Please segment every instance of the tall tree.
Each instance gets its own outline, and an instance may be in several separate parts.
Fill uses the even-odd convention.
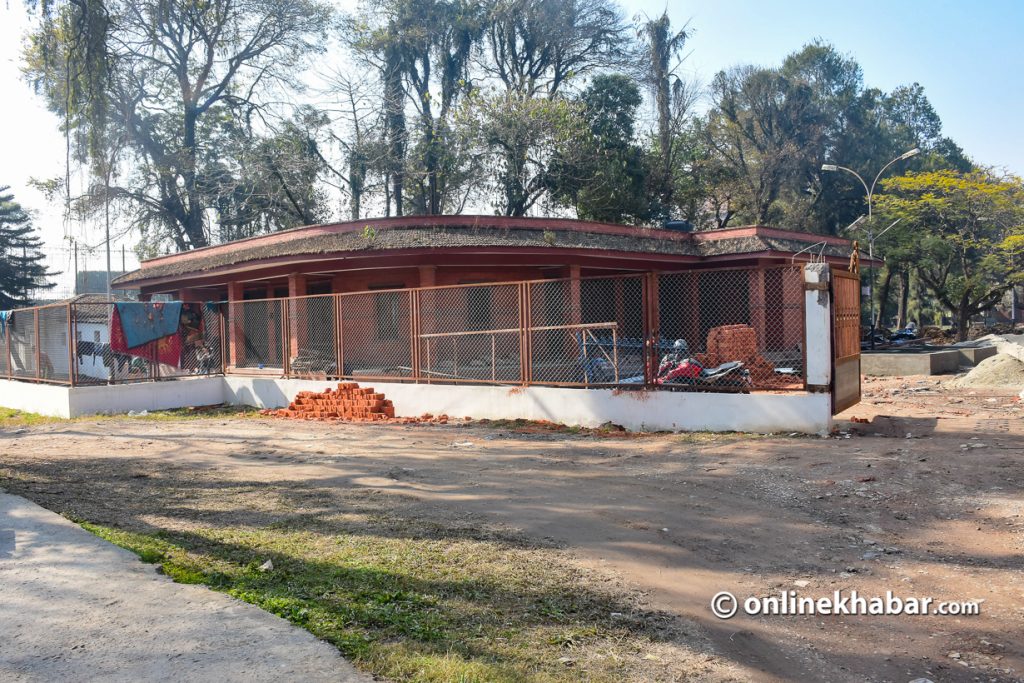
[[[971,317],[990,308],[998,302],[1010,286],[1024,282],[1024,272],[1017,268],[1009,251],[1010,239],[1024,224],[1024,183],[1018,178],[997,176],[981,169],[966,173],[945,170],[910,174],[883,181],[883,192],[876,200],[880,211],[889,218],[901,218],[902,245],[913,252],[912,262],[921,281],[938,302],[955,320],[959,340],[966,339]]]
[[[0,310],[29,305],[34,291],[52,288],[54,284],[46,279],[55,274],[48,271],[44,263],[44,255],[40,252],[41,241],[36,234],[29,215],[14,198],[8,186],[0,186]]]
[[[77,13],[77,2],[60,8],[61,21],[43,23],[34,35],[27,55],[28,71],[39,83],[52,109],[64,115],[70,126],[91,138],[124,140],[124,162],[133,172],[124,176],[127,181],[110,192],[135,208],[135,222],[181,250],[207,245],[207,209],[212,207],[210,174],[222,172],[203,165],[204,133],[217,129],[207,119],[233,116],[242,126],[252,119],[276,116],[268,93],[294,89],[294,69],[311,54],[318,52],[330,11],[316,0],[297,0],[285,4],[269,0],[106,0],[104,7],[107,25],[103,46],[106,69],[104,117],[99,120],[83,115],[80,104],[69,94],[67,66],[72,63],[75,46],[70,37],[59,29]]]
[[[822,123],[820,112],[813,104],[811,90],[805,82],[788,77],[778,69],[740,67],[717,74],[712,85],[713,108],[704,126],[706,142],[723,166],[734,179],[731,211],[750,223],[765,224],[777,222],[780,217],[777,203],[784,191],[796,181],[805,161],[818,144]]]
[[[666,9],[660,17],[639,22],[638,35],[642,45],[645,77],[648,85],[654,96],[657,119],[657,148],[658,172],[654,185],[663,208],[672,206],[675,184],[673,179],[681,127],[690,103],[685,84],[676,72],[676,65],[672,62],[679,57],[690,34],[685,26],[677,32],[673,30]]]
[[[555,198],[574,207],[580,219],[625,223],[642,223],[651,217],[657,204],[657,200],[648,196],[647,178],[649,173],[643,151],[635,141],[636,114],[642,100],[640,90],[632,79],[622,74],[604,74],[594,77],[592,84],[579,96],[580,116],[587,127],[583,135],[567,136],[566,143],[560,147],[551,169],[552,192]]]

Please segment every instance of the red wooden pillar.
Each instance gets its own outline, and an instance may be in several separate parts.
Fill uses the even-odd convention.
[[[299,273],[288,274],[289,322],[290,358],[295,358],[298,354],[300,349],[306,348],[308,339],[309,309],[308,300],[303,298],[307,295],[307,276]]]
[[[230,329],[230,341],[228,349],[228,363],[231,368],[239,367],[245,364],[244,325],[244,308],[242,302],[244,295],[243,283],[239,282],[229,282],[228,287],[228,325]]]
[[[759,350],[764,350],[766,346],[766,303],[765,272],[762,268],[749,272],[749,297],[748,301],[750,320],[750,324],[755,330],[757,343]]]
[[[581,273],[579,265],[570,265],[568,270],[570,279],[569,286],[570,307],[569,316],[569,324],[578,325],[582,323],[581,286],[580,279]]]
[[[419,266],[419,287],[433,287],[436,283],[436,266],[430,265],[423,266]]]

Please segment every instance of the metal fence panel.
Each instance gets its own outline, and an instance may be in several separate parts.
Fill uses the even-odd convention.
[[[36,309],[25,309],[16,311],[10,324],[10,353],[12,376],[20,378],[33,379],[37,378],[37,313]]]
[[[124,351],[114,351],[112,347],[112,320],[115,304],[107,303],[76,303],[72,305],[72,328],[75,338],[75,383],[82,385],[135,382],[155,379],[157,370],[155,359],[159,356],[156,344],[150,343],[137,348]]]
[[[514,284],[477,285],[424,289],[416,293],[416,319],[418,323],[418,356],[419,374],[426,381],[521,382],[521,367],[519,285]]]
[[[529,335],[531,356],[529,377],[532,382],[572,385],[638,383],[643,382],[644,318],[643,278],[639,276],[574,280],[557,280],[529,283],[530,328]]]
[[[69,332],[68,305],[37,308],[38,323],[39,367],[39,378],[51,382],[70,383],[72,370],[69,359]]]
[[[658,275],[659,377],[664,378],[669,364],[677,361],[676,355],[696,359],[695,368],[713,369],[727,363],[740,362],[748,375],[751,387],[757,389],[803,389],[803,295],[801,266],[774,268],[695,271]],[[676,388],[708,389],[709,385],[692,373],[679,373]],[[736,381],[725,385],[736,386]]]
[[[229,316],[228,364],[233,368],[243,370],[278,370],[284,372],[287,349],[286,337],[287,331],[284,325],[284,315],[285,301],[281,299],[262,299],[237,302],[228,304]]]
[[[336,297],[332,295],[319,295],[289,299],[288,310],[289,323],[288,334],[290,347],[289,356],[289,376],[303,378],[331,378],[340,376],[338,365],[337,327],[335,313],[335,305]]]
[[[342,375],[348,378],[408,378],[413,376],[413,358],[411,331],[411,291],[394,289],[340,295],[342,355],[344,365]]]

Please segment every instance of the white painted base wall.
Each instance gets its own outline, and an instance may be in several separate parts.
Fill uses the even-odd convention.
[[[0,379],[0,406],[54,417],[71,418],[85,415],[126,413],[132,410],[163,410],[188,406],[216,405],[225,402],[223,377],[196,377],[171,381],[79,387],[37,384]]]
[[[435,385],[373,382],[372,386],[393,401],[398,416],[417,416],[426,413],[475,418],[548,420],[558,423],[591,427],[611,422],[633,430],[778,432],[785,431],[816,433],[830,429],[832,424],[830,395],[821,393],[749,394],[619,391],[608,389],[578,389],[543,387],[511,387],[478,385]],[[229,376],[225,378],[225,402],[267,408],[283,407],[300,391],[322,391],[333,384],[328,382]]]
[[[604,389],[406,384],[376,382],[371,385],[393,401],[398,416],[417,416],[426,413],[475,418],[548,420],[562,424],[595,427],[610,421],[631,430],[787,432],[817,433],[831,428],[830,395],[822,393],[735,394],[623,391]],[[72,417],[101,413],[118,413],[226,403],[264,408],[284,407],[300,391],[321,391],[335,383],[325,381],[229,376],[107,386],[70,388],[0,380],[0,402],[2,406],[59,417]]]
[[[0,383],[0,407],[35,413],[52,417],[70,418],[69,387],[57,385],[40,384],[2,379]]]

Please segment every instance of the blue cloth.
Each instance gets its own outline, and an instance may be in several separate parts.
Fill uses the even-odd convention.
[[[181,302],[152,303],[148,302],[124,302],[116,304],[127,347],[130,349],[178,332],[182,306]]]
[[[6,328],[8,323],[13,320],[13,310],[0,310],[0,335],[6,334]]]

